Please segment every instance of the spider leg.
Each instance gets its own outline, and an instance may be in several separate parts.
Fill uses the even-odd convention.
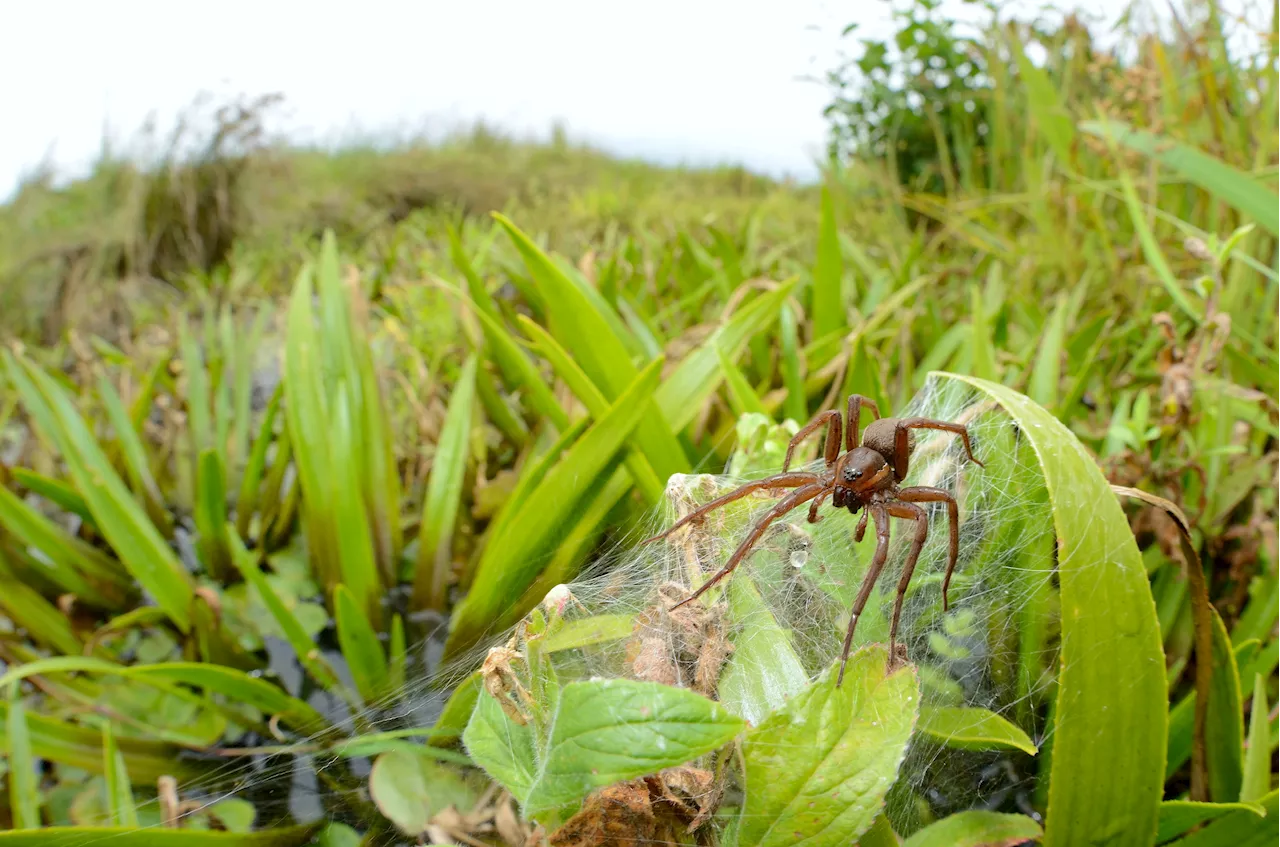
[[[926,512],[919,506],[904,502],[889,504],[887,508],[889,514],[894,517],[914,520],[916,526],[911,548],[904,564],[897,588],[890,626],[890,666],[896,661],[896,637],[902,607],[906,593],[920,554],[928,535],[928,520]]]
[[[871,509],[867,508],[862,514],[855,529],[854,537],[855,543],[860,543],[864,537]]]
[[[830,493],[830,488],[820,493],[812,502],[810,506],[807,521],[812,524],[816,524],[824,518],[817,513]]]
[[[959,547],[958,532],[958,507],[953,495],[941,489],[928,487],[907,487],[899,490],[898,495],[900,500],[913,503],[930,502],[943,502],[947,504],[949,523],[949,556],[942,587],[943,607],[944,611],[949,609],[948,591],[950,582],[957,563]]]
[[[828,468],[832,466],[840,452],[841,435],[843,427],[839,410],[829,410],[821,413],[797,432],[789,442],[782,468],[783,473],[787,473],[795,451],[802,441],[825,424],[828,428],[824,454],[825,463]]]
[[[863,395],[853,394],[848,397],[848,405],[847,418],[848,426],[846,434],[846,450],[850,451],[859,446],[861,433],[860,424],[860,412],[862,408],[869,408],[874,414],[876,419],[880,419],[880,412],[876,403]]]
[[[700,507],[682,518],[665,531],[640,542],[644,545],[666,537],[677,530],[704,517],[707,513],[728,503],[733,502],[757,491],[784,488],[795,488],[814,483],[818,478],[817,474],[794,472],[780,474],[746,484]]]
[[[873,587],[883,568],[887,557],[890,534],[889,518],[882,505],[869,505],[867,509],[869,514],[874,510],[872,517],[874,521],[878,540],[875,553],[851,609],[851,617],[841,655],[841,663],[836,685],[839,687],[842,681],[854,633],[859,617],[863,610]]]
[[[898,421],[895,427],[894,470],[896,479],[901,482],[908,473],[910,453],[909,431],[913,429],[927,429],[950,432],[961,437],[969,459],[981,467],[985,467],[973,454],[967,428],[960,424],[926,418],[907,418]]]
[[[688,597],[671,607],[671,612],[696,599],[734,570],[752,549],[770,525],[777,519],[816,496],[830,490],[826,485],[814,484],[797,489],[770,509],[752,528],[722,568],[708,579]]]

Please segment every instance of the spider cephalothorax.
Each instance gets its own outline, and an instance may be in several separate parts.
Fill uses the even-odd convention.
[[[908,472],[913,443],[912,430],[931,429],[954,433],[962,439],[969,460],[983,466],[973,455],[967,429],[961,424],[925,418],[880,418],[876,404],[859,394],[848,397],[847,430],[838,409],[823,412],[798,432],[789,443],[781,473],[742,486],[686,515],[669,529],[643,543],[661,539],[689,523],[700,521],[710,511],[759,491],[776,492],[794,488],[757,521],[723,567],[675,607],[694,600],[735,569],[776,519],[809,501],[808,521],[815,524],[822,519],[818,509],[829,496],[833,506],[856,514],[865,508],[854,534],[860,542],[870,517],[876,526],[877,542],[875,553],[852,606],[851,617],[844,643],[837,686],[842,680],[856,624],[887,558],[891,517],[910,519],[916,524],[912,544],[897,587],[890,628],[890,662],[895,661],[897,631],[904,597],[921,551],[928,537],[928,517],[918,503],[942,502],[947,504],[950,534],[949,557],[942,588],[945,610],[949,584],[958,556],[958,509],[955,499],[943,489],[922,486],[898,487]],[[798,444],[823,426],[827,427],[823,470],[817,473],[788,471]],[[864,407],[878,418],[860,432],[860,414]]]

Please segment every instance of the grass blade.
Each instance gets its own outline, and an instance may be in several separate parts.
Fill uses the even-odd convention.
[[[134,827],[138,825],[137,809],[134,800],[124,759],[121,755],[115,740],[112,724],[108,722],[104,727],[103,736],[103,769],[106,779],[106,792],[110,821],[113,826]]]
[[[378,640],[376,632],[352,593],[343,585],[339,584],[335,589],[334,604],[339,644],[358,691],[366,705],[378,702],[387,692],[388,670],[386,657]]]
[[[6,717],[6,743],[11,816],[14,829],[28,829],[40,827],[39,798],[35,773],[35,764],[25,710],[16,681],[8,687],[8,713]]]
[[[414,607],[441,611],[445,609],[448,579],[452,571],[452,541],[458,512],[462,501],[464,480],[469,456],[478,361],[473,353],[465,362],[452,390],[445,419],[437,442],[423,507],[414,588]]]

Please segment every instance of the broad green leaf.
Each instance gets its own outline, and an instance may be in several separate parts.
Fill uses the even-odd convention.
[[[1254,685],[1251,705],[1250,722],[1243,766],[1243,777],[1239,800],[1247,802],[1258,800],[1270,790],[1272,778],[1271,766],[1272,749],[1267,701],[1266,681],[1261,673],[1254,675]]]
[[[106,790],[110,822],[113,826],[134,827],[138,826],[138,817],[125,762],[117,747],[111,723],[106,723],[103,735],[103,769],[106,779]]]
[[[280,381],[273,392],[262,418],[258,432],[253,442],[242,477],[236,503],[236,517],[235,532],[241,538],[248,538],[253,514],[258,509],[268,450],[275,436],[274,429],[284,391],[284,383]],[[278,450],[276,460],[283,461]]]
[[[22,394],[28,409],[40,409],[39,415],[55,428],[47,434],[55,440],[80,493],[94,517],[94,521],[132,575],[155,599],[184,634],[190,626],[189,611],[194,591],[189,574],[124,483],[110,466],[105,455],[64,389],[46,373],[35,365],[10,353],[5,354],[11,380]]]
[[[805,689],[809,682],[808,676],[787,635],[763,601],[749,574],[740,573],[728,583],[730,618],[739,628],[739,635],[735,638],[734,651],[721,675],[717,688],[718,698],[728,708],[757,727],[771,713],[783,707],[788,699]]]
[[[15,829],[27,829],[39,827],[41,823],[39,811],[40,801],[36,778],[36,767],[25,709],[17,681],[8,686],[8,710],[5,729],[6,742],[3,746],[8,772],[10,811],[12,824]]]
[[[475,313],[480,323],[493,358],[513,382],[517,383],[528,398],[529,404],[538,415],[549,421],[559,430],[563,431],[568,424],[568,416],[535,366],[498,321],[496,315],[492,316],[481,306],[477,306]]]
[[[301,826],[247,833],[170,829],[151,827],[134,829],[111,827],[50,827],[35,831],[0,832],[0,847],[83,847],[100,844],[116,847],[225,847],[299,847],[308,843],[324,823],[316,823]]]
[[[1080,124],[1080,130],[1098,137],[1113,139],[1127,147],[1142,153],[1172,169],[1191,182],[1258,223],[1274,236],[1280,235],[1280,198],[1247,174],[1187,144],[1142,130],[1136,130],[1118,121],[1088,121]]]
[[[1171,779],[1191,757],[1194,731],[1196,693],[1191,691],[1169,710],[1165,780]],[[1247,657],[1256,647],[1256,643],[1247,642],[1236,646],[1232,652],[1232,663],[1238,668],[1247,662]],[[1230,691],[1230,681],[1218,679],[1219,674],[1214,674],[1211,690],[1211,705],[1225,693]],[[1220,632],[1215,624],[1213,628],[1215,646],[1220,640]],[[1214,646],[1214,656],[1220,654],[1220,647]],[[1216,689],[1219,694],[1212,694]],[[1273,650],[1276,642],[1272,642]]]
[[[1047,845],[1147,844],[1154,834],[1162,792],[1167,710],[1162,644],[1144,564],[1124,514],[1099,469],[1080,443],[1058,420],[1024,396],[1005,387],[976,378],[939,374],[938,379],[968,384],[998,402],[1014,420],[1037,454],[1049,494],[1057,539],[1062,630],[1045,839]],[[1116,680],[1123,680],[1125,697],[1115,697]]]
[[[1175,842],[1171,842],[1171,847],[1271,847],[1275,844],[1280,818],[1278,813],[1277,792],[1273,789],[1260,799],[1259,803],[1265,811],[1265,816],[1260,817],[1253,808],[1230,812],[1219,817],[1200,830]]]
[[[370,796],[380,812],[407,835],[416,836],[423,834],[434,815],[451,806],[464,814],[469,813],[479,799],[480,791],[473,781],[468,781],[454,768],[442,763],[427,752],[418,753],[423,748],[408,746],[382,754],[375,760],[369,779]]]
[[[820,337],[845,327],[846,319],[842,287],[843,277],[843,264],[834,205],[830,187],[824,184],[821,190],[821,210],[818,235],[817,254],[813,274],[812,310],[815,336]]]
[[[1030,841],[1039,841],[1042,835],[1041,826],[1027,815],[1009,814],[978,810],[971,810],[950,815],[916,832],[903,843],[902,847],[1020,847]]]
[[[1260,818],[1265,817],[1266,811],[1263,806],[1255,803],[1218,803],[1181,800],[1172,800],[1161,803],[1156,843],[1162,844],[1188,832],[1193,828],[1227,814],[1241,811],[1253,813]]]
[[[503,710],[497,700],[486,692],[481,692],[478,683],[474,690],[480,692],[473,711],[462,735],[463,744],[470,758],[513,795],[520,804],[525,805],[532,788],[539,778],[533,731],[529,725],[516,723]]]
[[[534,814],[580,800],[595,788],[653,773],[691,760],[730,742],[746,725],[715,702],[693,692],[656,683],[613,679],[570,682],[560,690],[557,711],[545,753],[523,805],[527,813]]]
[[[334,601],[337,633],[340,647],[361,698],[368,705],[378,702],[387,692],[388,672],[386,658],[375,631],[352,594],[345,585],[339,584],[334,590]]]
[[[522,503],[516,504],[520,510],[501,527],[501,533],[491,538],[481,557],[470,592],[454,611],[445,654],[451,657],[477,642],[486,631],[500,629],[524,613],[511,605],[537,577],[541,563],[538,556],[557,535],[563,534],[575,504],[598,483],[600,476],[642,418],[651,401],[663,362],[660,358],[649,364],[604,416],[595,422],[555,465]]]
[[[859,650],[850,657],[842,686],[836,688],[837,666],[833,666],[812,685],[746,735],[743,744],[746,798],[740,820],[740,843],[765,847],[803,843],[818,847],[850,844],[869,828],[882,808],[885,794],[895,780],[915,723],[920,695],[919,682],[914,667],[906,666],[886,675],[888,650],[878,645]]]
[[[982,750],[1016,749],[1032,755],[1036,755],[1037,747],[1024,731],[1000,715],[985,709],[974,707],[926,706],[921,707],[919,730],[945,746],[959,749]]]
[[[444,422],[437,441],[425,498],[419,535],[419,546],[415,573],[414,598],[416,607],[444,610],[446,602],[447,580],[452,571],[452,541],[458,513],[461,504],[467,462],[469,455],[478,360],[473,353],[465,362],[452,390]]]

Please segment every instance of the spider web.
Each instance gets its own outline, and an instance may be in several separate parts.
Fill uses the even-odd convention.
[[[721,566],[753,523],[778,497],[758,494],[711,514],[697,530],[640,546],[688,511],[749,481],[776,473],[794,422],[779,427],[739,426],[746,449],[734,455],[725,474],[676,475],[668,482],[666,503],[616,537],[578,579],[549,593],[542,610],[569,623],[599,616],[629,616],[637,621],[630,635],[553,653],[558,679],[621,678],[658,680],[716,696],[756,725],[764,717],[739,698],[730,677],[754,670],[778,673],[777,657],[753,648],[763,627],[783,634],[802,685],[838,662],[852,602],[874,551],[876,536],[870,527],[861,543],[852,541],[858,517],[825,504],[819,524],[807,523],[807,503],[775,522],[749,557],[682,620],[662,611]],[[1053,519],[1036,456],[1006,412],[958,382],[930,382],[897,416],[921,416],[967,424],[981,467],[968,463],[959,440],[949,433],[918,431],[906,485],[929,485],[951,492],[960,505],[960,555],[944,613],[940,586],[949,551],[945,504],[926,504],[931,529],[907,592],[898,637],[921,679],[923,707],[976,707],[994,712],[1021,728],[1042,751],[1051,733],[1046,719],[1059,663]],[[247,799],[257,807],[257,825],[325,819],[364,829],[368,825],[370,757],[338,755],[325,749],[339,734],[263,739],[247,731],[227,741],[238,746],[275,745],[250,756],[218,759],[206,775],[178,786],[186,813],[193,816],[226,798]],[[894,829],[903,837],[933,820],[967,808],[1032,814],[1045,803],[1034,757],[1013,749],[960,749],[918,728],[885,806]],[[450,666],[440,664],[445,622],[429,617],[419,620],[406,685],[385,701],[357,711],[308,681],[286,644],[267,639],[283,688],[312,704],[344,732],[417,731],[437,721],[450,689],[480,665],[488,648],[509,643],[514,627]],[[911,522],[893,518],[888,562],[856,626],[854,647],[886,642],[894,594],[910,539]],[[730,771],[719,807],[728,813],[742,801],[742,787]],[[350,686],[351,681],[335,644],[321,644],[321,651]],[[142,824],[157,821],[159,800],[140,802]],[[822,448],[820,432],[797,455],[812,455]],[[703,829],[705,844],[723,821],[720,817]],[[415,843],[412,838],[388,836],[381,844]],[[492,833],[479,843],[507,844]]]

